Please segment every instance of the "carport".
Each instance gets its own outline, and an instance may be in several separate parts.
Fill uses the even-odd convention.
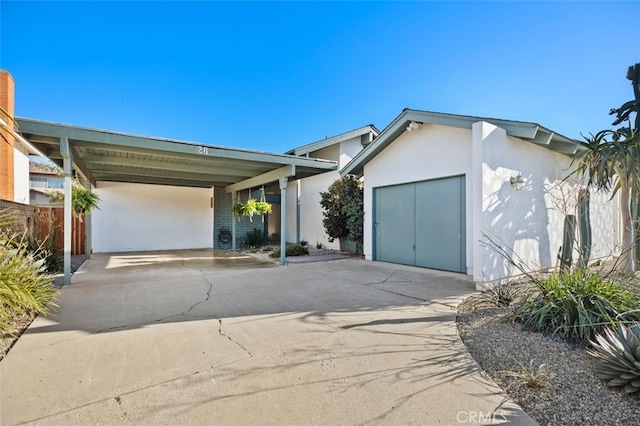
[[[81,178],[86,187],[97,187],[99,182],[133,183],[201,188],[222,187],[235,198],[235,192],[278,181],[281,195],[281,204],[286,206],[286,189],[289,181],[307,177],[337,169],[337,164],[333,161],[241,149],[163,138],[142,136],[24,118],[16,118],[23,137],[61,168],[64,172],[64,283],[71,284],[71,236],[72,202],[71,198],[73,171]],[[280,213],[281,229],[280,238],[282,266],[286,261],[286,209],[282,208]],[[87,259],[91,254],[91,216],[87,214]],[[232,249],[235,250],[235,221],[232,220]]]

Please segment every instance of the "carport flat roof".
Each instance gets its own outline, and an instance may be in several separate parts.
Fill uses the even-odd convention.
[[[293,173],[291,179],[298,179],[337,169],[337,163],[333,161],[241,149],[156,137],[143,136],[25,118],[16,118],[21,133],[29,142],[60,167],[63,163],[61,148],[62,140],[67,139],[74,168],[79,171],[95,185],[97,181],[106,181],[196,187],[240,187],[244,181],[251,184],[278,176],[277,170],[287,166]]]

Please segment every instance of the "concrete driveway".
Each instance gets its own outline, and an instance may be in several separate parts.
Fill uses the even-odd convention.
[[[455,305],[475,288],[467,276],[396,265],[355,260],[298,264],[280,267],[239,255],[201,250],[179,252],[95,255],[73,276],[73,285],[61,289],[57,314],[36,320],[0,364],[0,424],[205,424],[228,425],[265,424],[277,425],[436,424],[536,424],[517,407],[506,400],[498,387],[481,372],[460,341],[455,328]]]

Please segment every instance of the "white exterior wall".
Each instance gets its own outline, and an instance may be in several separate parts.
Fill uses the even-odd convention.
[[[213,211],[210,201],[214,191],[209,188],[190,188],[154,185],[105,182],[100,181],[95,191],[101,199],[98,210],[94,210],[92,217],[92,240],[94,252],[122,252],[202,248],[213,248]]]
[[[324,248],[339,250],[340,246],[339,239],[330,243],[322,222],[322,208],[320,204],[320,192],[327,191],[328,187],[336,180],[340,178],[339,171],[331,171],[307,178],[290,182],[287,191],[287,242],[296,242],[296,222],[297,208],[296,204],[299,199],[300,209],[300,240],[306,240],[312,248],[318,243],[322,244]],[[329,160],[338,161],[338,169],[342,168],[359,152],[363,149],[359,136],[311,153],[310,157]]]
[[[14,148],[14,201],[20,203],[29,204],[30,196],[29,169],[29,160],[28,151],[16,140]]]
[[[507,136],[504,130],[488,123],[481,122],[474,124],[473,133],[474,176],[481,176],[481,184],[475,180],[474,212],[483,212],[474,218],[473,236],[475,257],[473,261],[473,273],[476,283],[496,280],[519,273],[498,254],[480,242],[489,238],[507,250],[512,250],[523,263],[533,270],[555,267],[558,248],[562,245],[564,218],[566,214],[576,214],[578,185],[563,181],[569,173],[571,158],[524,141]],[[592,258],[607,256],[613,251],[613,208],[606,195],[592,193],[590,210],[593,242]],[[510,177],[522,174],[525,184],[522,190],[516,191],[510,183]],[[577,258],[577,250],[573,257],[575,262]]]
[[[366,259],[373,260],[373,188],[451,176],[464,175],[466,188],[466,255],[467,269],[469,273],[472,256],[471,230],[471,197],[469,192],[471,169],[471,130],[428,124],[410,132],[405,132],[401,135],[368,163],[364,166],[364,253]]]
[[[288,229],[287,238],[288,242],[295,242],[296,236],[296,199],[299,185],[300,221],[300,240],[306,240],[312,248],[318,243],[322,244],[324,248],[339,250],[340,246],[339,241],[329,242],[322,221],[322,208],[320,205],[320,191],[327,191],[328,187],[336,180],[340,178],[338,171],[331,171],[307,178],[292,182],[289,185],[287,196]]]
[[[365,196],[364,201],[365,218],[364,255],[370,261],[373,257],[373,188],[459,175],[465,175],[466,253],[467,272],[478,283],[499,279],[519,273],[498,254],[486,246],[487,236],[507,250],[512,250],[519,259],[531,269],[545,269],[555,266],[557,251],[562,242],[563,225],[565,214],[576,214],[578,185],[561,181],[567,176],[571,158],[522,140],[507,136],[504,130],[485,122],[475,123],[472,130],[427,124],[411,132],[404,132],[364,167]],[[614,209],[606,194],[592,192],[590,210],[592,230],[592,259],[612,255],[618,243],[614,231]],[[509,178],[520,173],[526,182],[522,191],[515,191]],[[573,257],[575,261],[578,257],[576,250]]]
[[[363,148],[360,137],[357,137],[340,143],[340,147],[339,158],[335,159],[338,161],[338,170],[339,170],[346,166]]]

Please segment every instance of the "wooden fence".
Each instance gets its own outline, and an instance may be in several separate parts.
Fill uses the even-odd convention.
[[[64,253],[64,209],[61,207],[38,207],[36,217],[38,236],[38,241],[50,241],[51,247],[56,253]],[[86,254],[86,224],[84,214],[77,216],[72,216],[72,234],[71,255],[81,255]]]
[[[12,216],[14,220],[12,224],[10,233],[22,235],[28,240],[37,244],[45,242],[48,247],[61,255],[64,251],[64,209],[60,207],[36,206],[27,205],[0,199],[0,213]],[[86,227],[85,214],[72,217],[72,255],[81,255],[86,254]]]

